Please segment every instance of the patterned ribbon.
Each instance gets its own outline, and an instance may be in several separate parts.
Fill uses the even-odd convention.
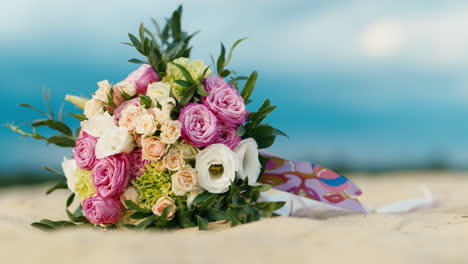
[[[272,185],[274,189],[285,191],[291,193],[312,199],[321,202],[357,212],[362,213],[367,212],[363,205],[353,196],[358,196],[362,194],[361,189],[344,176],[317,165],[302,161],[291,161],[283,159],[266,154],[262,154],[262,156],[269,158],[264,174],[260,178],[259,182]]]

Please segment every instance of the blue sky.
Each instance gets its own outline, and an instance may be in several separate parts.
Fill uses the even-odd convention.
[[[291,139],[280,139],[272,151],[289,158],[306,159],[325,164],[334,160],[345,160],[357,166],[380,164],[415,163],[442,157],[455,166],[464,166],[468,160],[468,104],[468,51],[468,3],[463,1],[348,1],[145,1],[86,1],[20,0],[3,4],[0,13],[0,109],[5,114],[0,116],[0,123],[21,122],[33,117],[28,110],[15,107],[20,103],[42,106],[41,89],[47,86],[52,92],[54,106],[58,108],[65,94],[90,95],[96,88],[96,82],[105,79],[115,83],[121,80],[137,66],[127,63],[128,58],[139,57],[135,50],[119,43],[127,40],[127,33],[137,31],[140,22],[149,22],[149,17],[164,18],[180,3],[184,3],[183,26],[192,32],[201,28],[201,33],[192,41],[195,47],[192,56],[209,61],[209,54],[217,55],[220,41],[230,44],[239,38],[249,36],[248,40],[240,45],[231,64],[240,72],[246,74],[254,70],[259,71],[260,77],[254,97],[258,101],[268,97],[279,107],[269,121],[289,134]],[[0,166],[4,171],[19,168],[33,168],[41,164],[56,166],[63,155],[71,153],[19,137],[5,128],[0,128],[0,143],[4,146]]]

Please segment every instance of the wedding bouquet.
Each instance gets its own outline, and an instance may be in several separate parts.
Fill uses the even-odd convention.
[[[228,51],[222,43],[219,56],[208,67],[204,61],[190,59],[191,48],[190,41],[197,33],[189,34],[181,29],[182,7],[178,7],[162,28],[154,19],[155,34],[141,23],[137,36],[128,33],[130,42],[124,44],[134,47],[144,59],[130,59],[129,62],[142,65],[123,80],[114,84],[106,80],[97,83],[98,88],[89,99],[68,94],[65,99],[84,111],[68,114],[81,122],[75,133],[64,121],[62,110],[55,116],[51,108],[46,112],[25,104],[21,104],[44,115],[45,119],[29,121],[19,126],[7,125],[15,132],[59,146],[73,148],[73,159],[64,158],[62,163],[63,173],[46,167],[49,171],[64,176],[65,180],[48,189],[47,195],[58,189],[68,189],[72,192],[66,203],[66,213],[71,221],[53,221],[44,219],[31,225],[47,230],[67,226],[81,226],[88,225],[112,228],[146,229],[151,228],[184,228],[197,227],[205,231],[209,222],[220,221],[229,222],[233,226],[280,214],[287,216],[309,216],[313,214],[327,212],[334,215],[341,212],[337,209],[363,213],[368,212],[354,196],[361,194],[361,190],[345,177],[320,166],[300,161],[289,161],[260,150],[270,147],[278,136],[287,136],[263,121],[275,108],[267,98],[256,111],[247,111],[258,75],[253,71],[248,77],[239,75],[233,70],[227,68],[233,56],[233,51],[244,39],[237,40]],[[51,137],[38,134],[39,127],[46,127],[59,133]],[[75,210],[69,210],[76,197],[79,201]],[[31,133],[20,128],[27,124],[31,127]],[[51,99],[47,92],[45,100]],[[323,206],[331,206],[326,211]]]
[[[222,43],[218,59],[208,67],[204,61],[190,59],[191,47],[189,42],[196,33],[188,34],[181,29],[182,8],[180,6],[161,29],[156,20],[152,20],[157,32],[153,33],[142,23],[138,35],[128,34],[130,42],[126,44],[135,48],[144,58],[128,60],[141,66],[121,81],[114,84],[106,80],[97,83],[98,88],[90,99],[69,95],[65,99],[83,110],[82,114],[69,114],[80,121],[80,126],[75,133],[65,124],[61,112],[57,120],[52,112],[46,113],[27,105],[22,104],[43,114],[48,118],[29,122],[33,132],[26,132],[18,126],[9,125],[16,132],[60,146],[73,148],[73,159],[64,158],[62,165],[66,181],[58,183],[47,192],[67,188],[72,192],[67,202],[67,213],[71,221],[58,221],[42,220],[32,225],[40,228],[49,229],[72,225],[98,225],[104,227],[151,228],[196,227],[205,231],[208,222],[221,220],[230,222],[232,226],[257,220],[261,217],[272,216],[274,211],[282,207],[284,202],[259,202],[260,194],[270,189],[271,185],[259,184],[258,180],[268,160],[259,155],[258,149],[267,148],[273,144],[277,136],[285,134],[262,121],[276,108],[267,98],[258,110],[249,112],[247,108],[257,80],[257,72],[252,72],[249,77],[239,76],[227,67],[232,58],[234,49],[243,39],[237,40],[227,52]],[[37,127],[47,127],[60,133],[51,137],[44,137],[36,131]],[[81,204],[73,212],[68,209],[76,196]]]

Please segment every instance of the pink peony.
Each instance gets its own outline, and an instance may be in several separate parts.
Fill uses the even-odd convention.
[[[210,92],[216,89],[223,88],[230,88],[234,89],[234,87],[232,85],[225,81],[226,80],[218,75],[213,75],[206,78],[205,79],[203,83],[204,83],[204,87],[207,92]]]
[[[217,139],[218,131],[217,127],[218,125],[218,120],[214,114],[205,106],[200,104],[194,103],[190,103],[184,107],[181,111],[179,118],[182,127],[181,130],[181,136],[184,140],[193,145],[197,147],[204,147],[209,145],[213,143]]]
[[[113,114],[114,120],[117,125],[118,123],[118,122],[122,116],[122,112],[127,106],[132,105],[139,106],[140,104],[140,99],[141,98],[137,97],[130,100],[124,102],[116,108]]]
[[[80,134],[80,136],[76,142],[76,145],[73,150],[73,155],[78,167],[85,170],[89,170],[92,169],[98,160],[95,155],[95,147],[96,149],[97,138],[90,135],[83,131]]]
[[[210,110],[222,121],[227,124],[241,124],[245,123],[248,114],[243,98],[237,90],[227,87],[223,88],[215,89],[207,96],[203,98],[203,104]]]
[[[147,64],[143,64],[142,66],[135,71],[130,74],[126,79],[126,80],[130,80],[135,82],[138,88],[137,90],[139,94],[146,94],[147,86],[152,83],[154,82],[158,82],[159,81],[159,77],[156,72],[155,73],[151,66]]]
[[[141,148],[137,148],[132,152],[130,154],[130,162],[131,160],[130,170],[132,178],[136,178],[140,177],[142,173],[142,169],[144,169],[146,165],[147,164],[151,162],[152,161],[142,159],[142,150]]]
[[[123,207],[120,201],[114,198],[106,199],[103,198],[98,195],[93,196],[88,198],[83,201],[83,210],[84,214],[89,221],[94,224],[114,224],[120,220]]]
[[[130,156],[125,153],[122,153],[100,159],[92,170],[92,178],[94,186],[96,189],[98,194],[103,198],[116,197],[120,196],[121,192],[127,185],[130,179]]]
[[[241,140],[241,138],[237,133],[237,131],[238,127],[233,125],[226,125],[224,124],[220,126],[219,125],[218,130],[219,132],[218,137],[215,143],[220,143],[225,145],[232,149],[233,149],[238,145]]]

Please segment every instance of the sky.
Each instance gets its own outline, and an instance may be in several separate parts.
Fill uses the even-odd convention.
[[[41,93],[42,88],[51,89],[53,106],[58,110],[66,93],[87,96],[97,89],[96,82],[106,79],[115,84],[137,67],[126,60],[139,56],[135,50],[119,43],[127,41],[127,32],[137,32],[140,21],[149,24],[149,17],[160,19],[169,16],[179,3],[184,3],[183,27],[189,31],[202,30],[194,39],[192,58],[203,59],[209,63],[210,53],[217,57],[220,40],[229,45],[239,38],[250,37],[237,48],[231,67],[246,75],[255,70],[260,74],[254,97],[256,106],[267,97],[278,107],[267,122],[288,133],[289,138],[280,138],[270,151],[286,158],[307,160],[327,164],[337,161],[358,167],[389,166],[400,164],[421,164],[436,159],[442,159],[455,167],[465,167],[468,162],[468,51],[468,1],[305,1],[255,0],[219,1],[215,0],[171,1],[148,0],[138,1],[88,1],[19,0],[3,3],[0,12],[0,97],[1,123],[19,123],[39,116],[16,105],[23,102],[43,108]],[[16,135],[4,127],[0,127],[0,143],[3,147],[0,170],[33,169],[43,164],[57,167],[63,156],[71,153],[70,149],[60,149]],[[66,111],[78,111],[72,106],[66,105]]]

